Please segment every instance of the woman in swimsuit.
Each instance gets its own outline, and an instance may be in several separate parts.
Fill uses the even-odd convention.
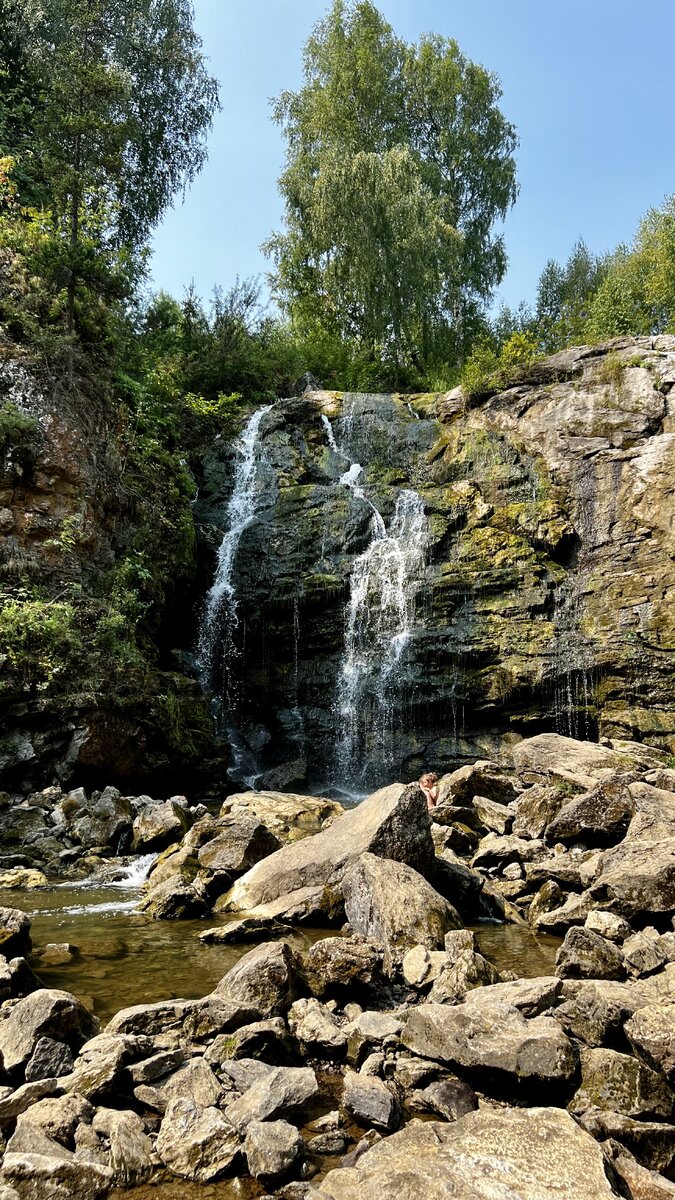
[[[418,781],[427,801],[427,808],[430,810],[436,806],[438,799],[438,775],[433,772],[427,772],[422,775]]]

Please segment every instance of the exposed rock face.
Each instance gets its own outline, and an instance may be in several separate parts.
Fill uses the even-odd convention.
[[[373,779],[415,777],[422,767],[451,768],[461,761],[495,757],[494,733],[535,719],[574,737],[589,731],[675,748],[675,697],[668,657],[673,644],[673,471],[675,447],[671,396],[675,338],[621,339],[606,347],[579,347],[536,365],[517,386],[467,406],[456,394],[415,398],[313,392],[276,404],[260,427],[260,476],[256,518],[242,535],[234,575],[247,639],[241,664],[242,722],[263,768],[303,758],[325,777],[333,773],[334,706],[344,642],[344,604],[356,559],[370,544],[372,511],[359,493],[340,482],[350,460],[362,466],[359,484],[389,524],[401,489],[415,489],[423,502],[428,528],[425,570],[419,586],[413,634],[405,644],[399,666],[400,686],[390,691],[387,712],[395,737],[368,734],[360,718],[353,771],[356,778],[371,763]],[[211,529],[218,521],[218,492],[231,469],[231,452],[224,446],[220,463],[211,462],[196,508],[199,521]],[[375,683],[364,693],[364,716],[379,712]],[[331,419],[339,454],[330,445],[323,419]],[[446,716],[460,714],[455,727]],[[479,787],[476,794],[498,799]]]
[[[421,1196],[433,1196],[435,1200],[491,1200],[498,1196],[532,1200],[607,1200],[616,1195],[605,1175],[603,1154],[597,1144],[562,1109],[542,1109],[472,1112],[451,1124],[412,1122],[407,1128],[370,1149],[355,1168],[332,1171],[310,1194],[313,1200],[381,1200],[385,1196],[395,1196],[400,1200],[416,1200]],[[550,1172],[555,1163],[555,1179]]]

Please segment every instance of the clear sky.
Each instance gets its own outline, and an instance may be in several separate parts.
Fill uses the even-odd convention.
[[[520,144],[517,154],[520,195],[504,227],[510,266],[498,296],[509,304],[533,299],[539,274],[549,256],[565,260],[576,238],[582,235],[593,250],[602,251],[631,238],[641,214],[675,190],[673,47],[675,43],[675,0],[424,0],[380,0],[378,7],[400,36],[411,42],[428,30],[456,38],[464,54],[499,74],[503,89],[502,109],[518,130]],[[236,277],[263,276],[268,267],[259,245],[281,223],[282,207],[276,184],[285,153],[279,129],[269,120],[269,98],[301,84],[301,49],[311,29],[328,7],[328,0],[195,0],[196,21],[212,71],[221,82],[222,112],[217,115],[210,138],[209,161],[185,199],[170,211],[155,236],[152,282],[180,297],[192,280],[200,294],[207,297],[216,283],[228,287]]]

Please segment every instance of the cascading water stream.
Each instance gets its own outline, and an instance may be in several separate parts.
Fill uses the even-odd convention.
[[[416,593],[424,574],[428,530],[423,502],[417,493],[410,489],[400,492],[388,531],[380,512],[366,495],[360,481],[364,471],[337,442],[329,417],[321,414],[330,449],[348,465],[338,481],[372,510],[370,543],[353,565],[346,619],[344,652],[338,682],[335,710],[338,738],[335,757],[335,774],[340,785],[356,792],[368,782],[369,769],[375,781],[396,761],[394,718],[405,689],[403,658],[415,624]],[[353,434],[353,411],[348,414],[350,442]]]
[[[381,517],[373,525],[373,535],[369,547],[355,560],[350,583],[350,597],[347,609],[344,653],[338,684],[336,715],[340,739],[337,748],[337,767],[340,779],[353,785],[367,782],[369,766],[376,778],[395,760],[395,739],[394,718],[405,687],[403,664],[404,651],[411,637],[415,622],[416,592],[423,577],[428,530],[423,503],[416,491],[404,490],[399,495],[388,532]]]
[[[215,578],[207,596],[199,634],[197,660],[202,685],[206,691],[214,689],[214,676],[219,665],[223,669],[227,706],[229,709],[230,667],[235,653],[234,636],[238,623],[238,606],[234,576],[234,568],[238,547],[244,532],[254,519],[256,512],[256,486],[259,461],[258,444],[261,423],[272,406],[268,405],[257,410],[246,423],[237,446],[238,460],[235,471],[233,489],[226,511],[227,525],[219,550]]]

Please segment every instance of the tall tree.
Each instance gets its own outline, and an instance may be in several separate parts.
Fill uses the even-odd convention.
[[[287,162],[279,184],[285,203],[285,231],[275,234],[265,246],[275,263],[274,281],[279,298],[301,329],[316,322],[401,363],[423,364],[448,345],[448,329],[459,343],[463,324],[487,298],[504,273],[506,260],[502,238],[493,228],[515,199],[515,132],[498,107],[501,91],[495,76],[465,58],[454,40],[429,35],[413,46],[401,41],[370,0],[335,0],[326,18],[316,26],[304,49],[304,86],[297,92],[281,93],[273,112],[287,139]]]
[[[26,68],[39,83],[41,104],[31,115],[33,149],[53,213],[57,247],[61,245],[60,268],[66,281],[66,318],[69,334],[75,332],[78,285],[85,278],[94,289],[106,280],[105,257],[123,248],[128,254],[138,251],[177,190],[192,180],[205,158],[205,139],[217,102],[217,86],[207,71],[194,25],[191,0],[45,0],[37,7],[33,0],[10,0],[13,18],[8,47],[20,46]]]

